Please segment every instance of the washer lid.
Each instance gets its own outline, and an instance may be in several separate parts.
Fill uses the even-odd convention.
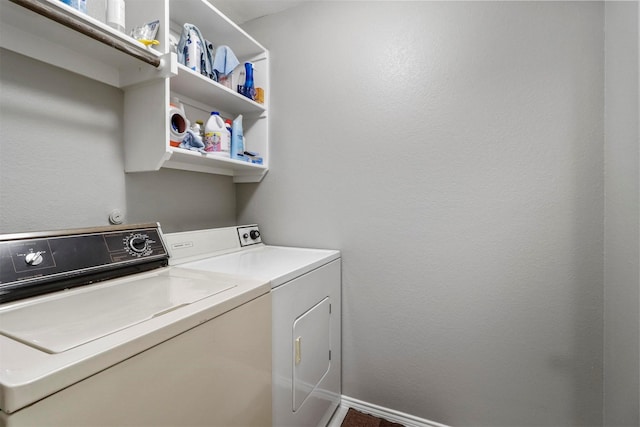
[[[91,288],[68,294],[63,293],[51,298],[42,299],[0,312],[0,333],[4,335],[49,353],[60,353],[134,325],[169,312],[186,305],[232,288],[237,285],[170,275],[143,278],[115,286],[102,286]]]

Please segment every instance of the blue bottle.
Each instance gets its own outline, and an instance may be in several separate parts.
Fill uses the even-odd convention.
[[[255,99],[255,91],[253,73],[253,65],[251,62],[247,62],[243,65],[245,65],[245,83],[243,89],[243,95],[253,100]]]
[[[86,14],[87,13],[87,9],[86,0],[60,0],[64,3],[68,5],[77,10]]]

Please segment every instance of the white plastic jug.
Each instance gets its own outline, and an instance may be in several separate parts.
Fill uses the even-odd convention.
[[[222,151],[222,140],[227,130],[224,122],[219,113],[214,111],[211,114],[205,125],[204,141],[205,147],[205,151],[210,152],[218,152]]]

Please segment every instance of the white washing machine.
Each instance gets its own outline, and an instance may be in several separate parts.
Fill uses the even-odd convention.
[[[172,264],[192,270],[230,274],[236,276],[270,281],[272,290],[273,384],[273,426],[280,427],[325,426],[340,403],[341,393],[341,259],[339,251],[271,246],[263,244],[257,224],[170,234],[166,236]]]
[[[176,426],[263,427],[272,421],[271,298],[269,282],[167,266],[168,256],[157,223],[138,227],[122,226],[0,236],[0,426]]]

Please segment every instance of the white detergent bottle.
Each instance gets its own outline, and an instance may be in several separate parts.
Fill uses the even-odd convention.
[[[219,112],[213,111],[205,125],[204,140],[205,147],[204,150],[208,152],[221,152],[223,135],[226,133],[226,127],[222,118],[219,114]]]
[[[242,115],[240,115],[235,119],[233,120],[232,127],[232,131],[230,153],[230,158],[235,159],[244,159],[244,141],[242,123]]]

